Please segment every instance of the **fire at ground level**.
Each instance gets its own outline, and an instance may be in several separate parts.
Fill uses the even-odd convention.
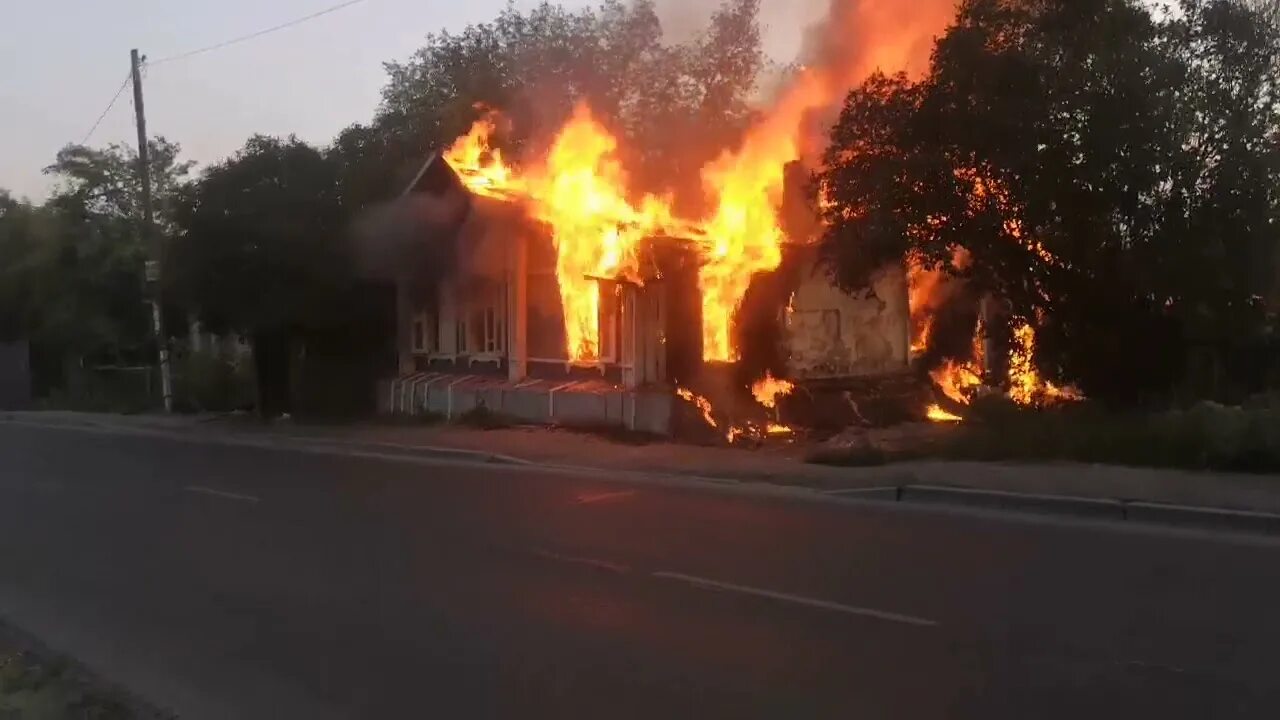
[[[868,288],[850,293],[832,284],[809,244],[783,244],[777,269],[754,274],[734,314],[731,339],[738,358],[732,362],[709,360],[700,271],[706,265],[701,243],[678,237],[649,236],[636,243],[633,271],[624,276],[579,277],[592,288],[591,327],[573,334],[578,308],[567,314],[561,254],[544,225],[530,220],[518,203],[473,194],[442,159],[431,158],[405,195],[425,195],[458,205],[452,222],[432,224],[421,240],[426,258],[404,263],[396,275],[398,378],[379,389],[380,409],[387,413],[434,414],[453,419],[480,408],[531,423],[607,426],[728,443],[788,439],[799,433],[832,433],[850,426],[884,425],[911,421],[960,422],[969,401],[992,373],[982,364],[997,352],[986,348],[981,321],[992,304],[961,301],[959,316],[972,315],[964,345],[973,350],[941,361],[933,339],[943,335],[936,299],[923,303],[921,274],[899,266],[882,268]],[[1008,354],[1010,396],[1028,403],[1060,390],[1039,381],[1030,363],[1035,334],[1027,327]],[[592,338],[590,362],[572,351],[572,336]],[[947,288],[947,280],[926,278],[929,288]]]

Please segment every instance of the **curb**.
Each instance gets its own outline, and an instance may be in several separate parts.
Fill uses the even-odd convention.
[[[380,457],[395,456],[415,457],[507,465],[536,465],[534,462],[512,456],[488,452],[435,446],[418,446],[388,443],[335,441],[320,438],[288,437],[265,437],[266,443],[245,443],[260,447],[278,447],[290,449],[302,449],[320,452],[335,451]],[[229,436],[231,441],[251,438]]]
[[[1211,529],[1223,529],[1275,534],[1280,534],[1280,514],[1142,502],[1125,502],[1127,520]]]
[[[1017,493],[1004,491],[979,490],[949,486],[907,485],[900,489],[900,501],[922,504],[956,505],[1047,514],[1064,514],[1081,517],[1121,520],[1126,519],[1124,504],[1117,500],[1085,498],[1068,496]]]

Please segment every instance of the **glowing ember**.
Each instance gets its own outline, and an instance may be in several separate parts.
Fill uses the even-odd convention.
[[[766,408],[776,409],[779,397],[789,396],[795,389],[795,385],[791,382],[774,378],[768,372],[765,377],[752,386],[751,391],[756,401]]]
[[[950,413],[939,406],[935,404],[928,407],[926,413],[929,421],[943,423],[941,422],[952,423],[963,422],[964,418],[960,416]]]
[[[700,411],[704,420],[710,427],[715,428],[719,427],[712,413],[713,409],[711,402],[704,397],[700,396],[685,388],[678,388],[676,393],[679,397],[693,405]],[[732,442],[736,428],[729,431],[730,439]]]
[[[732,444],[744,438],[753,438],[757,439],[789,437],[795,435],[795,430],[788,426],[773,422],[767,423],[763,428],[752,422],[748,422],[743,426],[733,425],[726,434],[727,441]]]

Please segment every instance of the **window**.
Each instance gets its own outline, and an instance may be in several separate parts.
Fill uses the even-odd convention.
[[[480,309],[478,327],[477,343],[478,353],[493,354],[501,353],[504,349],[505,344],[504,325],[503,320],[497,309],[491,304]]]
[[[460,313],[458,325],[458,353],[472,355],[500,355],[506,352],[505,301],[505,288],[500,284],[491,284],[472,294],[468,301],[464,312]]]
[[[419,311],[412,319],[412,349],[414,353],[429,354],[439,352],[438,314],[435,309]]]

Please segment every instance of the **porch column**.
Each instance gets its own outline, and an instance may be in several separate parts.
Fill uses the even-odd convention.
[[[410,291],[410,282],[408,277],[401,275],[396,278],[395,293],[397,367],[401,377],[415,372],[415,366],[412,349],[412,333],[413,317],[415,310]]]
[[[631,283],[624,283],[620,306],[621,322],[619,362],[623,365],[623,385],[628,389],[635,389],[644,382],[645,354],[646,346],[642,332],[641,324],[638,320],[639,303],[636,298],[640,291]]]
[[[528,373],[528,314],[527,303],[528,271],[528,241],[523,233],[517,233],[510,244],[507,285],[507,351],[509,379],[515,381],[524,379]]]
[[[439,354],[452,357],[458,354],[458,332],[459,326],[457,288],[457,283],[452,279],[443,279],[437,284],[438,312]]]

